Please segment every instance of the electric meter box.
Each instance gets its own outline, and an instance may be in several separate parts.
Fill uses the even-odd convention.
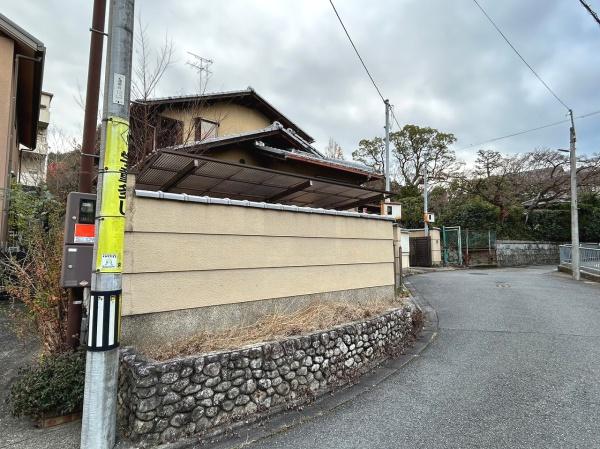
[[[401,220],[401,204],[397,202],[382,202],[381,205],[381,215],[390,216],[397,220]]]
[[[65,218],[65,230],[61,279],[61,287],[86,287],[91,285],[91,279],[93,252],[93,248],[95,237],[95,226],[96,194],[72,192],[68,194]]]

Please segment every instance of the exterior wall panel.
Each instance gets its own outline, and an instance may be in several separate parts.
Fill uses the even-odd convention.
[[[132,195],[128,210],[123,284],[124,292],[123,315],[135,315],[264,300],[394,285],[393,222],[383,220],[225,205],[205,204],[163,199],[143,198]]]
[[[196,107],[181,109],[172,109],[162,112],[161,115],[178,120],[183,122],[183,136],[184,143],[195,141],[194,119],[198,117],[211,121],[219,123],[217,135],[222,136],[232,135],[264,128],[271,124],[270,120],[263,114],[255,110],[245,106],[228,103],[219,103],[212,105],[199,105]]]
[[[12,104],[11,100],[14,85],[13,81],[14,59],[14,42],[7,38],[0,36],[0,100],[0,139],[0,211],[4,211],[7,206],[6,201],[6,192],[9,187],[9,166],[10,154],[16,152],[16,140],[9,139],[13,123],[11,123],[10,113]],[[0,212],[0,242],[5,239],[7,232],[7,218],[4,212]]]

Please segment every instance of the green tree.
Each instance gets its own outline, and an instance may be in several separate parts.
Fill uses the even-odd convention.
[[[581,241],[586,242],[600,242],[600,195],[593,193],[585,193],[581,195],[579,206],[580,213],[579,217],[580,223]]]
[[[411,229],[422,228],[424,223],[423,220],[423,200],[422,196],[414,196],[412,197],[406,197],[401,199],[402,211],[402,215],[401,222],[403,227]]]
[[[352,152],[352,158],[356,161],[360,162],[378,172],[383,173],[385,166],[385,141],[380,137],[376,137],[370,140],[368,139],[362,139],[359,143],[358,149]]]
[[[395,167],[402,184],[416,186],[423,184],[423,177],[426,160],[428,168],[428,177],[432,184],[448,181],[455,176],[460,166],[456,159],[455,152],[448,147],[457,141],[453,134],[441,132],[433,128],[414,125],[405,125],[401,130],[390,134],[390,139],[393,146],[392,154],[394,158]]]
[[[450,203],[440,212],[439,223],[446,226],[460,226],[463,228],[477,230],[496,229],[498,224],[499,208],[480,198],[476,197],[472,197],[461,201],[454,201]]]

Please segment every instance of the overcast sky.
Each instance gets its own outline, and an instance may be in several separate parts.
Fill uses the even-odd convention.
[[[568,124],[481,146],[464,148],[491,138],[565,119],[566,111],[539,83],[485,19],[472,0],[371,0],[337,0],[336,6],[380,88],[395,107],[396,116],[401,125],[408,123],[433,127],[456,134],[458,156],[469,161],[479,147],[511,152],[527,151],[537,147],[568,148]],[[353,52],[327,0],[286,0],[268,1],[246,0],[209,1],[195,0],[137,0],[136,9],[157,47],[167,32],[176,45],[176,61],[157,90],[156,96],[194,93],[198,75],[186,64],[188,50],[214,60],[208,91],[253,88],[316,139],[316,146],[322,150],[332,136],[349,156],[361,138],[383,135],[384,107]],[[600,28],[576,0],[479,0],[528,61],[577,115],[600,110]],[[79,138],[84,115],[75,98],[85,91],[92,0],[1,0],[3,13],[44,42],[47,50],[43,89],[53,92],[52,125]],[[600,114],[577,121],[578,147],[584,153],[600,152]],[[590,5],[600,13],[600,0],[590,0]]]

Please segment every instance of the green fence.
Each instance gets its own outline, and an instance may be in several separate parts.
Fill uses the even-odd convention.
[[[482,265],[496,265],[496,232],[492,230],[475,230],[463,229],[459,226],[442,227],[443,255],[443,260],[445,265],[473,266]]]

